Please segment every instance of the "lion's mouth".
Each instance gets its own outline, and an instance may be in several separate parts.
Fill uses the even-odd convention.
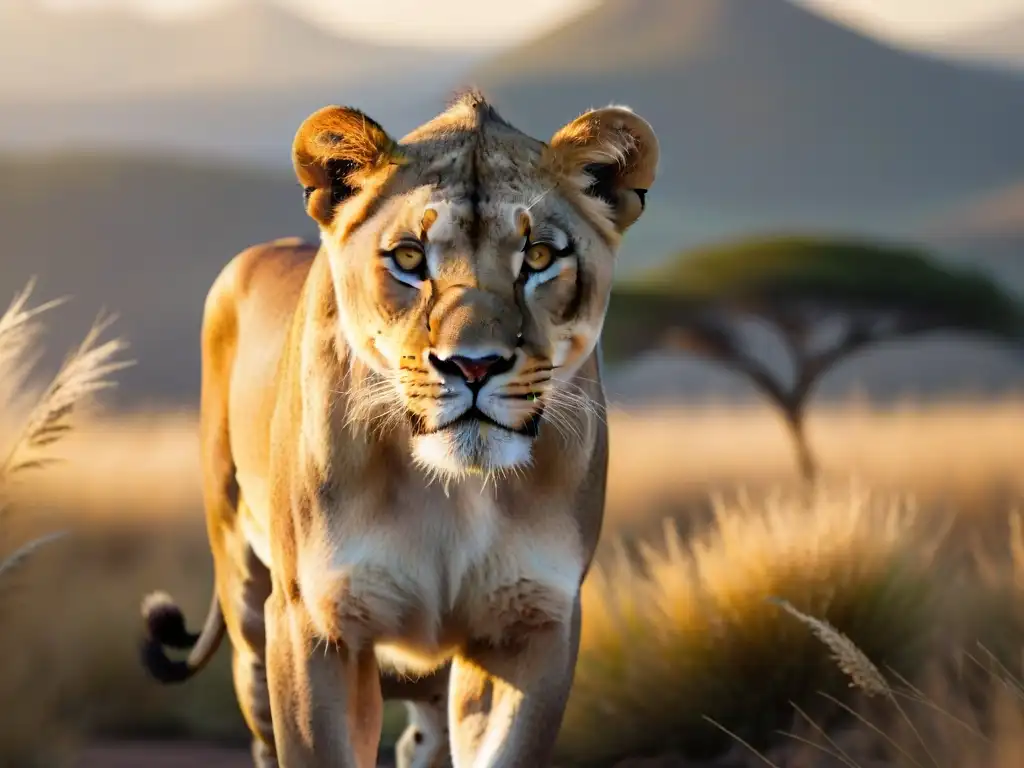
[[[422,417],[410,411],[408,415],[414,436],[423,436],[433,434],[457,427],[463,424],[474,422],[530,438],[535,438],[538,434],[543,415],[543,408],[539,409],[524,422],[515,428],[497,421],[486,414],[475,406],[473,406],[457,418],[432,428],[427,427]]]

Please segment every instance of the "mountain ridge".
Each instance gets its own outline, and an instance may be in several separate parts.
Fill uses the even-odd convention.
[[[971,28],[962,32],[948,36],[936,46],[937,50],[946,55],[991,66],[1002,67],[1024,74],[1024,11],[1010,17]]]
[[[662,141],[661,175],[649,199],[671,201],[680,219],[688,208],[756,219],[760,227],[795,228],[829,221],[829,227],[884,234],[902,234],[930,214],[1011,182],[1024,161],[1024,92],[1018,79],[895,47],[784,0],[687,0],[621,0],[600,5],[560,29],[490,59],[471,73],[470,82],[484,90],[511,122],[539,136],[549,136],[569,113],[613,102],[626,103],[651,122]],[[727,234],[695,220],[702,239]],[[624,48],[633,48],[629,60],[619,54]]]
[[[276,88],[314,84],[352,82],[356,79],[399,74],[419,65],[457,71],[480,54],[385,44],[335,35],[292,12],[264,0],[224,6],[202,16],[174,21],[156,21],[117,7],[55,12],[24,0],[9,0],[0,24],[0,97],[25,101],[55,99],[67,93],[80,99],[190,92],[201,93],[233,88]]]

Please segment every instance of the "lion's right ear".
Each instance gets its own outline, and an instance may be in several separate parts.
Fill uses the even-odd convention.
[[[372,172],[390,164],[402,161],[399,146],[380,125],[356,109],[336,106],[327,106],[309,116],[300,127],[293,142],[292,161],[299,183],[303,186],[307,213],[322,226],[329,225],[334,216],[337,205],[357,192]]]
[[[585,113],[558,131],[552,138],[544,156],[544,162],[551,171],[564,178],[585,193],[606,203],[616,229],[621,233],[637,221],[645,209],[647,192],[654,183],[660,154],[658,140],[650,124],[626,106],[610,106]]]

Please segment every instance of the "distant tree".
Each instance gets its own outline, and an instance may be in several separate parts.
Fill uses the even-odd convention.
[[[805,413],[813,389],[836,364],[864,348],[886,340],[939,331],[963,332],[1020,344],[1024,330],[1024,307],[985,275],[977,271],[941,264],[916,249],[851,240],[778,237],[743,241],[693,252],[614,289],[604,340],[607,355],[613,359],[660,346],[685,350],[741,373],[779,410],[794,440],[801,477],[812,483],[818,469],[805,432]],[[753,319],[778,333],[793,364],[789,380],[767,366],[743,339],[742,325]]]

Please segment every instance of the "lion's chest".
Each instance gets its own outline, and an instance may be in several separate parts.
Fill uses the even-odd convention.
[[[330,534],[330,544],[302,556],[299,585],[318,632],[351,645],[376,644],[396,665],[430,667],[470,639],[498,641],[518,633],[569,619],[583,568],[576,525],[567,515],[551,514],[527,520],[505,514],[485,492],[409,508],[360,533],[341,526]]]

